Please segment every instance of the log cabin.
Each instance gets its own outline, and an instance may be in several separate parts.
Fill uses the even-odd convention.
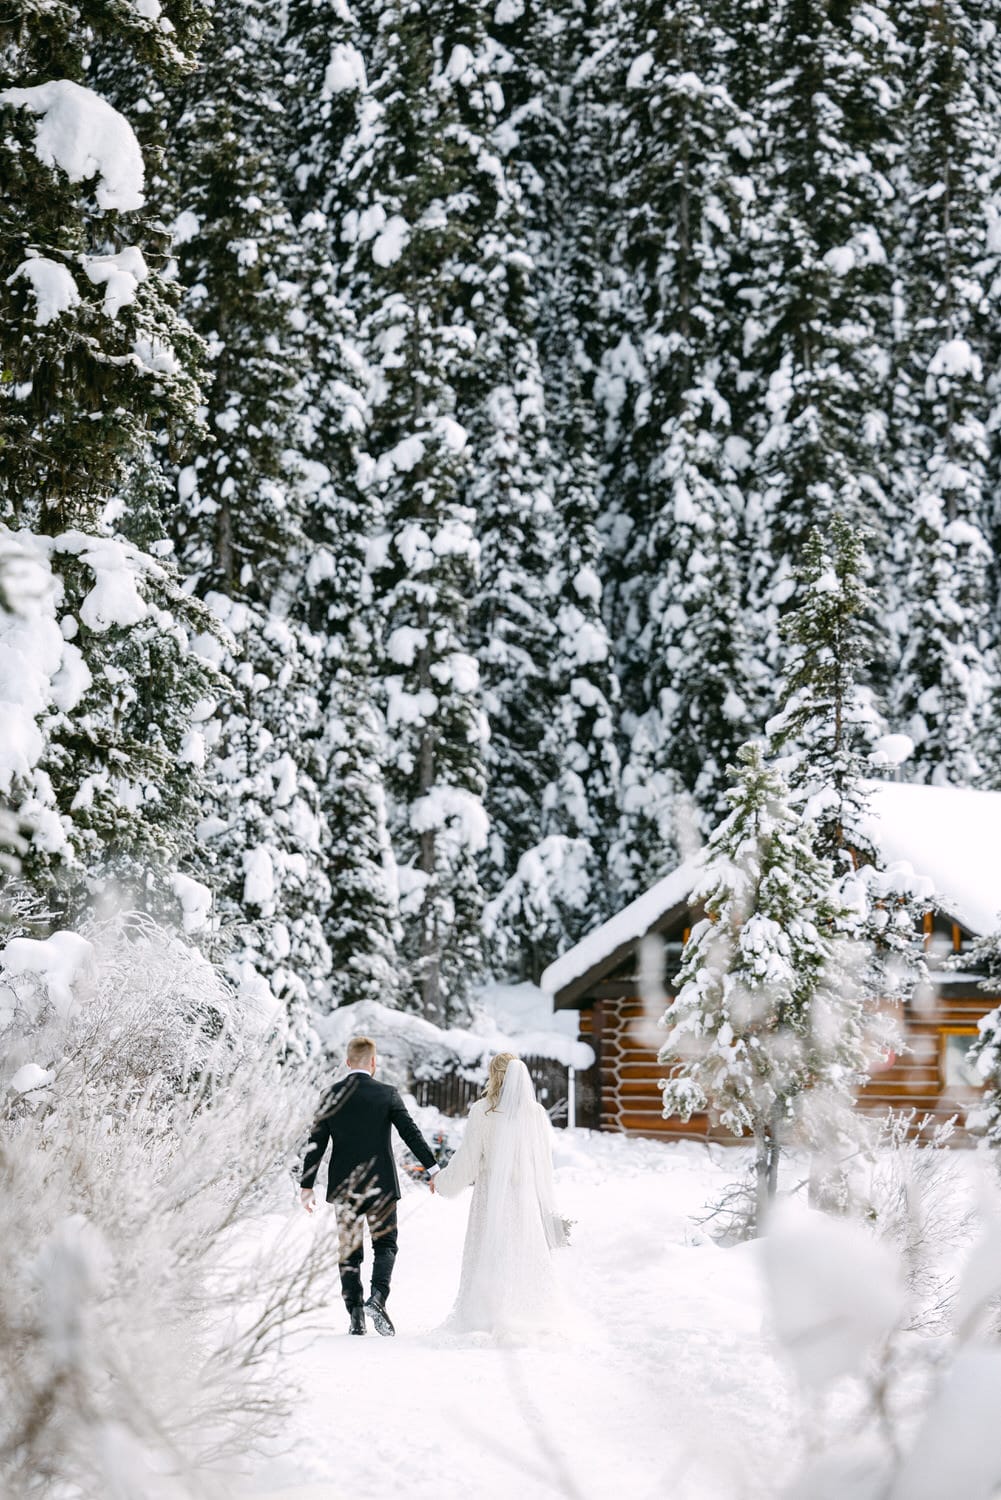
[[[967,1112],[979,1097],[980,1086],[966,1055],[980,1019],[1001,1001],[1001,988],[985,988],[983,970],[964,958],[976,938],[998,931],[1001,917],[1001,793],[891,782],[872,784],[867,830],[886,867],[907,866],[930,896],[921,929],[931,982],[906,1005],[902,1022],[908,1050],[879,1064],[859,1096],[858,1107],[872,1113],[912,1110],[935,1121],[956,1117],[962,1140]],[[556,1009],[577,1011],[580,1040],[590,1043],[597,1061],[576,1083],[576,1124],[597,1129],[668,1138],[728,1140],[707,1116],[664,1117],[658,1082],[666,1070],[658,1061],[664,1000],[655,996],[663,984],[669,997],[685,939],[701,914],[689,901],[701,870],[698,856],[679,866],[564,953],[542,975],[542,986]],[[657,972],[644,974],[653,962]]]

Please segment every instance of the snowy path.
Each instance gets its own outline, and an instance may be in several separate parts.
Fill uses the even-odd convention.
[[[559,1257],[586,1317],[579,1340],[556,1348],[505,1350],[433,1334],[449,1310],[458,1275],[469,1195],[453,1203],[413,1191],[401,1205],[401,1245],[391,1309],[400,1333],[395,1340],[349,1338],[340,1303],[332,1306],[328,1330],[289,1346],[289,1374],[304,1390],[279,1453],[260,1465],[239,1494],[273,1500],[460,1500],[512,1500],[597,1500],[628,1495],[631,1500],[740,1500],[771,1495],[790,1461],[789,1428],[796,1418],[785,1375],[776,1363],[765,1331],[755,1246],[719,1250],[698,1231],[691,1218],[726,1179],[701,1148],[561,1133],[557,1162],[560,1206],[577,1221],[573,1249]]]

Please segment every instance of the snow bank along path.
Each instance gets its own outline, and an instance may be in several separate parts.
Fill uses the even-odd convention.
[[[557,1177],[561,1208],[577,1221],[572,1249],[560,1253],[563,1273],[582,1314],[579,1336],[558,1347],[501,1349],[480,1338],[451,1339],[434,1331],[449,1311],[458,1278],[469,1195],[447,1203],[418,1188],[407,1192],[401,1205],[401,1245],[391,1306],[399,1335],[394,1339],[350,1338],[334,1283],[327,1327],[289,1343],[286,1374],[304,1389],[282,1444],[238,1481],[234,1495],[282,1500],[512,1500],[612,1500],[741,1500],[772,1495],[789,1472],[794,1393],[764,1325],[764,1297],[757,1245],[720,1249],[693,1222],[736,1169],[738,1152],[723,1153],[718,1166],[704,1148],[571,1131],[557,1136]],[[325,1213],[295,1232],[331,1234],[331,1216]]]

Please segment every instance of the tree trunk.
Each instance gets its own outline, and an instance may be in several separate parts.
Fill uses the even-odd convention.
[[[420,915],[419,966],[418,979],[422,1013],[429,1020],[440,1023],[441,995],[440,991],[441,943],[436,867],[437,855],[435,829],[421,831],[418,843],[418,867],[427,878]],[[436,729],[433,724],[427,724],[422,733],[419,752],[417,796],[424,797],[434,785],[436,770]],[[432,688],[429,648],[425,645],[418,653],[418,683],[422,690]],[[421,603],[417,612],[419,627],[427,634],[429,625],[427,605]]]
[[[756,1233],[762,1233],[777,1192],[779,1163],[781,1154],[778,1128],[781,1111],[777,1105],[769,1120],[759,1125],[755,1131],[756,1153],[755,1170],[756,1192],[755,1227]]]
[[[755,1182],[756,1186],[754,1232],[760,1234],[767,1216],[769,1200],[769,1184],[771,1164],[771,1150],[766,1126],[758,1126],[755,1131],[756,1156],[755,1161]]]

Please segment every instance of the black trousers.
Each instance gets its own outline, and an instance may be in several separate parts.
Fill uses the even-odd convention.
[[[388,1297],[398,1246],[397,1202],[394,1198],[363,1202],[342,1199],[336,1202],[339,1271],[343,1299],[349,1311],[364,1302],[362,1278],[364,1224],[368,1223],[373,1249],[372,1292],[380,1294],[385,1301]]]

